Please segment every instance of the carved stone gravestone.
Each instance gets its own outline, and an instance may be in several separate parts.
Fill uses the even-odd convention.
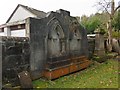
[[[88,48],[87,33],[83,26],[81,25],[80,25],[75,17],[70,16],[70,12],[61,9],[55,12],[49,12],[46,16],[45,18],[40,19],[32,18],[28,18],[28,20],[27,21],[31,23],[29,24],[30,30],[30,48],[31,52],[30,57],[30,68],[32,73],[32,78],[34,78],[36,79],[43,75],[45,77],[49,79],[53,79],[58,78],[61,76],[74,72],[87,67],[90,65],[90,61],[86,59],[89,55]],[[40,76],[36,77],[34,75],[37,74],[41,74]],[[84,60],[83,58],[84,56]]]

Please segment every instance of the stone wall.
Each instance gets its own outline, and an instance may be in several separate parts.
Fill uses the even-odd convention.
[[[89,59],[92,58],[93,54],[94,56],[95,44],[95,38],[90,38],[92,39],[88,39],[88,45],[89,49],[88,47],[89,53]]]
[[[13,83],[13,81],[16,85],[17,84],[19,80],[16,79],[18,79],[17,76],[18,73],[25,70],[28,70],[29,66],[30,49],[29,46],[29,40],[28,38],[12,37],[0,37],[1,38],[0,42],[0,46],[2,47],[0,50],[1,52],[2,50],[1,56],[0,54],[1,58],[0,60],[2,63],[2,65],[0,65],[1,66],[3,67],[1,68],[0,69],[2,69],[2,78],[3,84],[10,82]],[[1,76],[1,72],[0,74]]]

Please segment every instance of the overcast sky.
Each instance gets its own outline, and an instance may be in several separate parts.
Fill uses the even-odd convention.
[[[94,6],[98,0],[0,0],[0,24],[4,24],[7,20],[18,4],[22,4],[36,9],[46,12],[53,11],[55,11],[59,9],[64,9],[70,11],[71,15],[73,16],[77,16],[88,15],[88,16],[93,13],[93,15],[96,11],[97,13],[97,8]],[[116,2],[117,4],[120,0],[119,0],[115,0]]]

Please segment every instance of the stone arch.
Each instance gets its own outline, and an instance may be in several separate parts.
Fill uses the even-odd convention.
[[[51,26],[50,31],[49,29],[47,44],[48,42],[47,47],[48,54],[47,52],[48,56],[49,57],[57,57],[61,56],[61,54],[64,50],[65,52],[65,43],[61,41],[64,39],[64,33],[63,29],[58,20],[53,20],[55,21],[51,22],[52,23]]]
[[[81,51],[80,52],[81,48],[81,43],[82,35],[81,35],[79,23],[78,24],[77,20],[73,20],[70,25],[70,35],[69,39],[70,45],[70,53],[73,54],[78,54],[79,55]]]
[[[57,21],[55,24],[54,23],[51,29],[48,34],[48,38],[52,38],[55,39],[59,38],[61,38],[59,39],[64,38],[64,34],[63,30],[61,26]]]

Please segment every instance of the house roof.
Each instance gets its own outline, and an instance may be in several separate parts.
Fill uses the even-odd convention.
[[[30,7],[19,4],[18,5],[11,15],[8,19],[6,23],[10,22],[9,21],[16,11],[20,6],[27,10],[31,13],[38,17],[39,18],[44,18],[45,17],[47,13],[44,12]]]

